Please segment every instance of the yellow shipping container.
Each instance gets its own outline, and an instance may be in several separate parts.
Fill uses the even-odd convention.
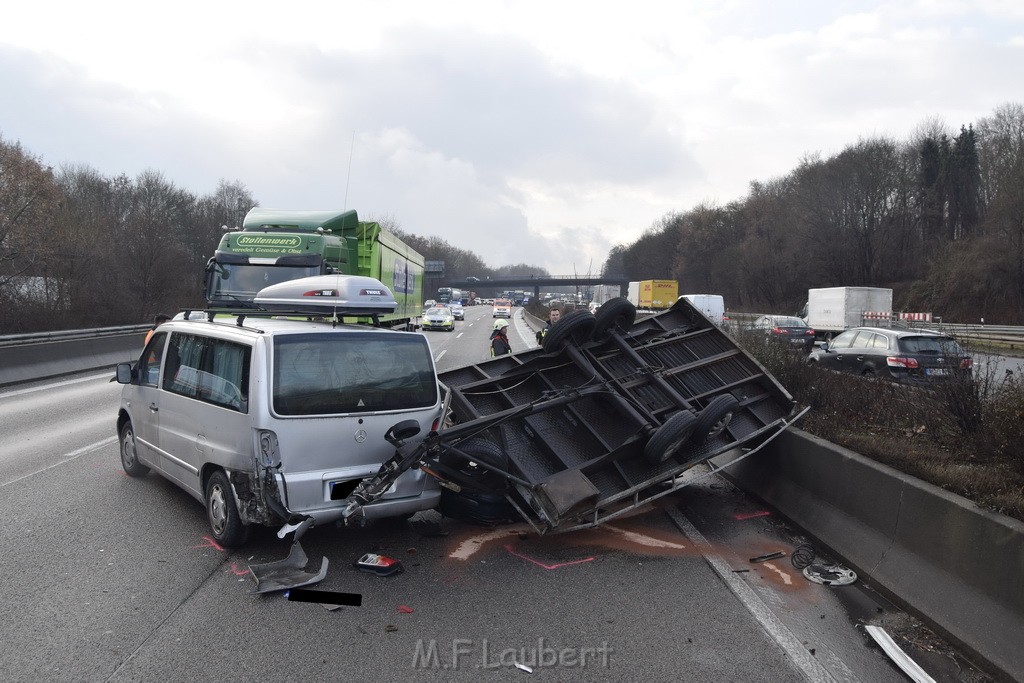
[[[678,282],[673,280],[646,280],[640,282],[639,293],[639,308],[656,310],[670,308],[678,298]]]

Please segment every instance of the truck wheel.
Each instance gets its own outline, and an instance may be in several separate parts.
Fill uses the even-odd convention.
[[[646,459],[653,464],[659,464],[664,462],[675,454],[690,438],[697,423],[698,418],[688,411],[684,410],[676,413],[660,426],[645,446],[644,453]]]
[[[565,343],[571,342],[575,345],[579,345],[590,338],[595,326],[595,317],[587,310],[578,310],[571,312],[561,319],[547,332],[542,341],[543,350],[547,353],[559,351]]]
[[[693,434],[693,439],[696,444],[702,444],[708,439],[719,435],[726,429],[733,418],[740,401],[730,394],[725,394],[716,397],[701,411],[697,419]]]
[[[126,474],[133,477],[144,477],[151,469],[138,460],[137,446],[131,421],[126,421],[120,431],[120,451],[122,466]]]
[[[602,304],[595,315],[595,326],[591,337],[597,341],[603,340],[613,331],[627,332],[636,319],[636,308],[628,299],[621,297],[616,297]]]
[[[208,520],[214,540],[221,546],[231,548],[239,547],[245,543],[248,537],[249,527],[243,523],[237,510],[233,491],[227,477],[223,471],[217,470],[210,475],[205,488],[205,501]]]

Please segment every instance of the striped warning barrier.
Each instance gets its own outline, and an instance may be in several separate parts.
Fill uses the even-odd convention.
[[[919,312],[917,313],[899,313],[899,319],[906,321],[932,322],[932,312]]]

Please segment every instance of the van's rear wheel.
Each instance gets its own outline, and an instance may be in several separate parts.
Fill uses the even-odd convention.
[[[244,544],[248,538],[249,527],[243,523],[238,513],[233,492],[227,477],[223,471],[217,470],[208,478],[205,493],[207,517],[214,539],[219,545],[231,548],[238,547]]]

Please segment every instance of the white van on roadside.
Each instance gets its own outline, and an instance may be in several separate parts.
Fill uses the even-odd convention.
[[[703,294],[685,294],[678,298],[684,298],[688,301],[715,324],[719,326],[723,325],[725,311],[724,300],[721,295]]]
[[[360,482],[375,475],[396,449],[384,436],[401,423],[400,432],[424,436],[439,426],[442,406],[431,350],[423,334],[395,331],[369,325],[309,321],[309,315],[368,318],[395,310],[394,295],[377,280],[360,276],[327,275],[286,282],[262,290],[255,301],[267,310],[167,321],[156,330],[137,363],[117,365],[117,381],[124,385],[116,424],[123,468],[128,475],[141,478],[152,469],[204,503],[214,540],[227,548],[244,544],[251,525],[324,524],[341,519],[351,493]],[[363,511],[367,518],[401,516],[436,507],[441,492],[435,480],[414,469],[404,473],[388,493]]]

